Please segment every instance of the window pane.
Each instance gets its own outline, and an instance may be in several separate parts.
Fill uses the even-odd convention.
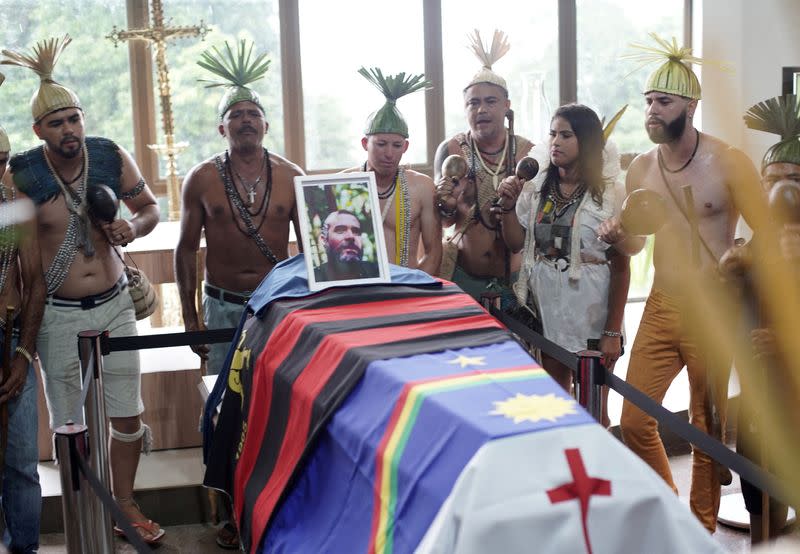
[[[55,80],[75,91],[80,99],[84,109],[86,134],[109,137],[131,152],[133,143],[129,66],[128,54],[116,56],[111,42],[102,38],[115,25],[126,20],[125,1],[83,0],[66,5],[62,0],[1,0],[0,5],[0,27],[3,31],[3,48],[15,50],[32,48],[36,41],[69,34],[73,40],[60,57],[54,72]],[[32,119],[29,100],[38,87],[39,79],[32,70],[4,65],[0,70],[7,78],[0,90],[3,108],[0,121],[9,134],[13,153],[40,145],[31,128]]]
[[[674,36],[682,45],[684,0],[663,0],[657,3],[634,0],[577,0],[578,100],[596,110],[600,117],[610,118],[625,104],[629,105],[625,114],[615,129],[613,137],[621,152],[644,152],[653,146],[644,130],[644,101],[642,90],[647,77],[658,65],[650,65],[630,73],[640,65],[637,61],[619,59],[621,55],[637,52],[628,45],[632,43],[653,44],[647,33],[655,32],[663,38],[670,40]]]
[[[489,5],[482,0],[442,0],[445,124],[447,137],[467,129],[463,99],[463,88],[480,68],[480,62],[466,46],[469,42],[467,36],[477,26],[485,43],[490,42],[495,28],[507,33],[511,50],[492,68],[507,81],[512,108],[515,113],[515,133],[537,142],[547,134],[549,119],[558,102],[558,35],[557,2],[550,0],[496,0]]]
[[[577,0],[578,45],[578,100],[596,110],[600,117],[611,118],[623,105],[629,104],[626,112],[615,128],[612,137],[622,153],[640,153],[653,147],[644,129],[644,101],[642,90],[649,73],[656,68],[657,63],[634,71],[641,64],[631,60],[623,60],[619,57],[636,51],[628,46],[632,43],[652,44],[652,40],[647,34],[653,32],[670,41],[673,36],[683,45],[683,12],[684,0],[663,0],[657,3],[647,3],[636,0]],[[631,274],[630,297],[647,296],[653,278],[652,257],[653,240],[649,239],[644,251],[631,259]]]
[[[351,0],[345,3],[322,0],[302,0],[299,5],[301,41],[303,93],[307,166],[309,170],[340,168],[362,164],[367,157],[360,143],[368,116],[384,104],[383,95],[356,72],[361,67],[378,67],[386,74],[424,74],[424,55],[422,1],[411,0],[390,4],[365,0]],[[403,158],[403,164],[426,163],[426,135],[424,93],[419,91],[399,100],[397,106],[409,125],[410,146]],[[375,25],[364,22],[384,22]]]
[[[197,65],[202,52],[214,46],[222,49],[226,40],[235,50],[237,41],[244,39],[255,42],[253,53],[267,52],[271,62],[265,78],[250,85],[260,95],[270,127],[265,140],[266,147],[283,155],[284,147],[281,71],[280,66],[278,0],[171,0],[164,3],[166,25],[181,26],[195,26],[202,20],[213,29],[202,42],[199,38],[178,39],[169,41],[167,50],[176,142],[187,141],[190,146],[178,157],[178,172],[182,174],[195,164],[226,148],[226,143],[218,131],[217,106],[224,92],[223,87],[207,88],[197,79],[217,79],[214,75]],[[157,81],[154,69],[156,109],[160,144],[164,142]],[[163,160],[159,166],[162,178],[167,172]]]

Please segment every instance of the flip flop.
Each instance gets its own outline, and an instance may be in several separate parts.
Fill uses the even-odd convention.
[[[165,529],[158,527],[152,520],[148,520],[145,522],[131,522],[132,527],[135,529],[142,529],[146,532],[146,536],[140,533],[140,536],[145,543],[150,544],[154,544],[159,543],[165,534]],[[113,530],[115,534],[120,537],[124,537],[126,536],[124,532],[121,528],[114,526]]]
[[[228,550],[239,550],[240,546],[238,533],[235,527],[229,522],[218,528],[216,539],[216,543],[220,548]]]

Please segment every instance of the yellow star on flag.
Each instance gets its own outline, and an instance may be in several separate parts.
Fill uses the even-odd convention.
[[[485,365],[485,356],[472,357],[460,355],[454,359],[447,362],[447,363],[452,364],[460,364],[460,368],[464,368],[470,365]]]
[[[494,402],[495,410],[488,414],[493,415],[502,415],[511,419],[516,423],[527,420],[534,423],[543,420],[554,422],[560,417],[570,414],[576,414],[576,401],[558,396],[553,393],[545,395],[525,395],[518,392],[515,396],[503,401]]]

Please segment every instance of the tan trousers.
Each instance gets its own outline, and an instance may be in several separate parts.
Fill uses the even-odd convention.
[[[720,376],[729,374],[731,359],[716,355],[716,360],[706,351],[699,351],[695,335],[688,330],[689,324],[674,299],[654,289],[649,296],[633,347],[626,381],[658,402],[662,402],[668,388],[683,367],[687,366],[690,388],[689,416],[691,424],[705,432],[711,432],[707,414],[707,364],[712,363]],[[621,429],[625,444],[654,469],[676,493],[678,492],[673,479],[665,449],[659,435],[657,421],[640,410],[629,402],[624,401],[621,419]],[[710,532],[715,531],[720,498],[720,485],[713,461],[705,453],[693,447],[693,458],[690,500],[691,511]],[[727,379],[718,378],[714,381],[725,385],[714,387],[722,393],[715,395],[723,430],[727,399]]]

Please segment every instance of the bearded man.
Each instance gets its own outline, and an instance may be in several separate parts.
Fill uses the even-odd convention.
[[[31,99],[34,132],[45,144],[12,157],[10,163],[13,184],[35,203],[41,267],[45,269],[47,295],[44,315],[37,341],[52,429],[62,426],[69,420],[82,421],[83,407],[80,403],[82,384],[76,340],[77,332],[89,329],[108,330],[111,337],[137,335],[135,312],[121,256],[115,249],[151,232],[159,220],[159,209],[132,156],[109,139],[85,136],[83,109],[75,92],[55,82],[52,75],[56,60],[72,39],[66,36],[62,39],[49,39],[38,43],[31,54],[5,51],[3,63],[30,68],[40,76],[40,86]],[[141,397],[139,354],[135,351],[122,351],[104,357],[104,396],[107,414],[111,423],[109,453],[113,492],[119,505],[146,542],[158,542],[164,535],[164,530],[143,515],[133,498],[134,481],[141,450],[149,451],[150,433],[139,417],[144,409]],[[132,213],[130,219],[118,218],[101,225],[90,217],[87,199],[87,188],[106,184]]]
[[[698,63],[689,50],[650,35],[657,41],[665,62],[649,76],[644,91],[646,106],[646,130],[655,147],[635,158],[627,173],[626,186],[628,193],[641,188],[653,190],[662,196],[669,212],[666,223],[656,234],[653,261],[655,269],[654,279],[632,350],[627,376],[628,382],[658,402],[662,401],[669,386],[685,365],[688,373],[690,388],[689,415],[693,425],[711,434],[714,409],[724,430],[730,355],[707,347],[700,317],[688,299],[704,284],[689,279],[715,272],[721,255],[733,245],[735,228],[741,212],[749,222],[751,201],[760,194],[758,173],[747,156],[719,139],[698,131],[692,123],[701,93],[699,80],[684,60]],[[677,492],[656,420],[626,400],[623,405],[621,428],[625,443],[645,461]],[[707,454],[694,448],[690,501],[691,510],[711,533],[715,530],[720,496],[720,476],[717,466]],[[634,255],[644,247],[644,238],[628,234],[617,217],[602,223],[598,235],[625,254]],[[709,284],[702,293],[709,300],[712,288]]]

